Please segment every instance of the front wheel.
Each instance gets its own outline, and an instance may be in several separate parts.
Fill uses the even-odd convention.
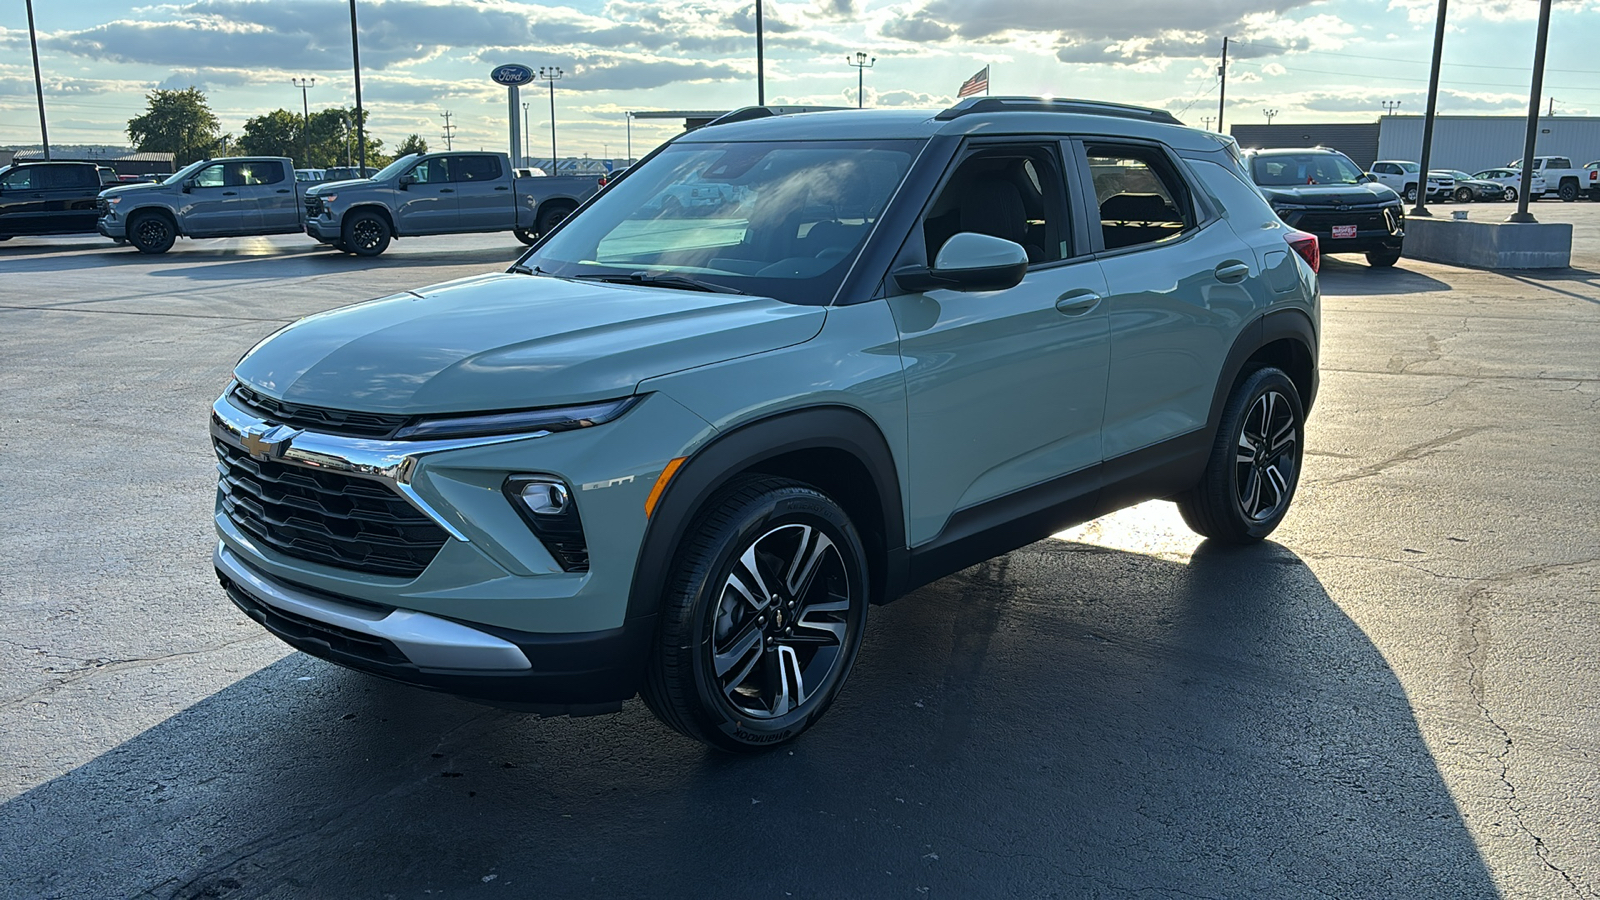
[[[663,597],[660,627],[642,697],[661,721],[685,735],[726,751],[745,752],[767,750],[796,738],[821,718],[844,684],[859,648],[866,617],[868,579],[862,542],[847,513],[827,495],[798,481],[762,476],[738,478],[713,498],[685,537]]]
[[[175,229],[171,221],[160,213],[147,213],[133,219],[129,224],[127,233],[129,242],[142,254],[157,255],[164,253],[172,247],[175,241]]]
[[[392,237],[392,230],[384,217],[374,212],[358,212],[349,217],[344,224],[342,231],[344,249],[359,256],[374,257],[384,252],[390,244]]]
[[[1401,257],[1401,250],[1369,250],[1365,255],[1369,265],[1374,268],[1385,268],[1394,266]]]
[[[1472,190],[1467,187],[1458,187],[1454,193],[1454,198],[1456,202],[1463,203],[1471,202],[1474,198]]]
[[[532,245],[537,239],[537,234],[531,232],[526,229],[520,228],[514,228],[514,236],[522,243],[526,245]]]
[[[1206,468],[1199,484],[1175,499],[1185,522],[1198,534],[1227,543],[1246,544],[1264,539],[1278,526],[1290,507],[1297,485],[1303,450],[1304,410],[1297,388],[1282,370],[1268,366],[1251,371],[1230,393]]]

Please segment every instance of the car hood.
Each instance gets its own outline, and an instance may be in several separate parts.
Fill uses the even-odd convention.
[[[1398,202],[1399,196],[1390,188],[1373,182],[1356,185],[1307,185],[1262,187],[1262,192],[1270,201],[1308,206],[1327,206],[1331,207],[1380,204],[1388,201]]]
[[[131,183],[113,186],[108,186],[100,192],[100,197],[123,196],[146,193],[161,192],[170,190],[166,185],[158,183]]]
[[[805,342],[820,332],[827,310],[765,298],[628,285],[611,285],[537,276],[498,274],[464,279],[304,318],[261,343],[237,364],[235,375],[243,383],[274,398],[311,405],[373,412],[411,414],[486,411],[583,403],[630,395],[644,379]]]
[[[371,183],[371,179],[348,179],[336,181],[326,181],[317,183],[306,191],[306,195],[317,195],[331,191],[336,191],[345,186],[357,186]]]

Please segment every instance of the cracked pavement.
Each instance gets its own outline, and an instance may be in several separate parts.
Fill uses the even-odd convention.
[[[293,238],[187,242],[155,259],[89,241],[15,239],[0,248],[0,898],[590,897],[1600,897],[1600,382],[1600,204],[1538,204],[1535,214],[1578,222],[1575,269],[1555,274],[1477,272],[1408,261],[1382,272],[1341,257],[1325,259],[1322,377],[1296,509],[1268,545],[1239,551],[1199,543],[1166,503],[1147,503],[957,574],[872,614],[858,668],[829,716],[796,745],[750,760],[711,753],[658,725],[637,700],[613,717],[541,720],[390,684],[290,652],[227,602],[209,569],[214,464],[204,433],[207,410],[241,352],[286,321],[340,304],[504,266],[519,247],[501,236],[405,240],[373,262],[334,256]]]

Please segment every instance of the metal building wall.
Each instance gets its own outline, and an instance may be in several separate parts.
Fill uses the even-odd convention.
[[[1338,150],[1348,156],[1362,169],[1368,168],[1377,155],[1379,147],[1379,131],[1377,123],[1336,123],[1323,124],[1236,125],[1230,128],[1230,133],[1244,149],[1304,148],[1322,146]]]
[[[1503,165],[1521,157],[1526,133],[1526,118],[1517,116],[1437,116],[1429,166],[1435,169],[1456,169],[1472,172]],[[1558,116],[1540,118],[1535,155],[1567,155],[1577,167],[1600,158],[1600,117]],[[1378,159],[1418,161],[1421,151],[1423,116],[1384,116],[1379,119]]]

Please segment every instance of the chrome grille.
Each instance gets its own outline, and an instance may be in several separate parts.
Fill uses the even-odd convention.
[[[308,217],[313,218],[321,216],[323,212],[323,200],[318,196],[312,195],[308,195],[303,199]]]
[[[395,492],[379,483],[334,472],[255,459],[240,448],[221,441],[213,441],[219,462],[221,507],[235,525],[256,540],[281,553],[304,560],[370,574],[414,578],[428,566],[448,539],[444,530]]]
[[[343,410],[279,401],[238,384],[233,390],[230,399],[237,405],[271,423],[282,424],[328,434],[375,438],[388,438],[410,420],[408,416]]]

